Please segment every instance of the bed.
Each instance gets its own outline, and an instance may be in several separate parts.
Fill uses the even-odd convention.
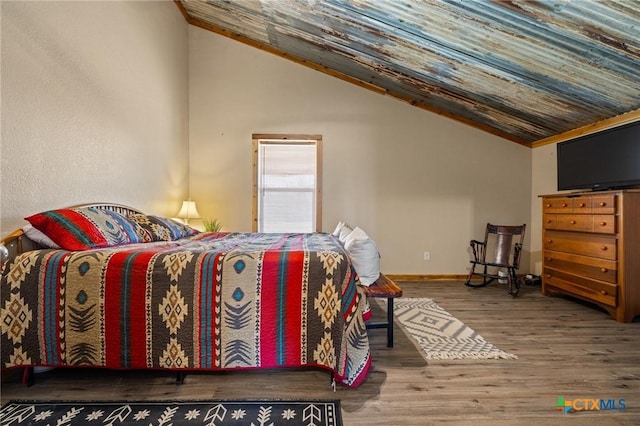
[[[330,371],[336,382],[354,388],[365,381],[371,362],[365,323],[366,300],[358,283],[358,276],[344,248],[335,236],[324,233],[302,234],[219,233],[199,232],[169,219],[144,214],[130,207],[111,204],[92,204],[44,212],[28,217],[29,225],[4,239],[3,244],[10,250],[9,261],[4,264],[0,286],[1,367],[8,368],[41,366],[58,367],[128,369],[164,369],[178,372],[297,367],[321,368]]]

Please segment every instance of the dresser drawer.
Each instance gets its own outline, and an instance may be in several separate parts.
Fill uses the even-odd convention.
[[[617,285],[577,276],[545,267],[543,275],[543,286],[551,286],[580,297],[614,307],[617,306]]]
[[[591,199],[592,211],[595,214],[614,214],[616,211],[616,195],[612,194],[606,194],[608,195],[590,196]]]
[[[560,214],[556,216],[556,225],[555,229],[560,230],[576,231],[591,232],[593,231],[593,215],[567,214]]]
[[[614,284],[617,284],[617,262],[612,260],[601,259],[551,251],[544,251],[544,266],[559,271],[563,271],[574,275],[578,275]]]
[[[544,229],[584,232],[604,233],[613,234],[616,232],[616,215],[600,215],[560,214],[545,214],[543,217],[543,225]]]
[[[558,231],[551,231],[547,230],[544,235],[543,246],[544,250],[553,251],[612,260],[616,260],[617,256],[617,241],[615,235],[584,234]]]
[[[616,194],[603,194],[601,195],[584,195],[569,197],[545,197],[543,201],[543,213],[554,213],[603,214],[614,214],[616,211]]]
[[[545,198],[543,204],[543,213],[572,213],[573,200],[572,198],[564,197],[555,197],[553,198]]]
[[[571,198],[572,204],[572,213],[588,214],[592,212],[592,198],[589,196],[582,196],[578,198]]]
[[[544,214],[543,217],[543,229],[557,229],[557,216],[559,215],[553,214]]]
[[[616,216],[612,214],[593,214],[593,232],[600,233],[605,233],[614,234],[617,232],[616,225]]]

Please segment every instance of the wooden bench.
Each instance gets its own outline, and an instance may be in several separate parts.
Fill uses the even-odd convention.
[[[393,301],[394,298],[402,296],[402,290],[397,284],[381,273],[378,279],[371,286],[362,286],[363,289],[366,296],[372,298],[387,298],[387,319],[385,322],[381,321],[378,322],[368,321],[366,325],[366,329],[372,329],[387,328],[387,347],[393,347],[393,310],[394,306]]]

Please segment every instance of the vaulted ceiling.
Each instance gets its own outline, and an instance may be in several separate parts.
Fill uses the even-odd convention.
[[[189,23],[227,36],[383,94],[399,98],[417,107],[444,115],[523,145],[533,146],[543,140],[618,117],[640,118],[640,54],[640,0],[554,0],[546,1],[423,0],[175,0]]]

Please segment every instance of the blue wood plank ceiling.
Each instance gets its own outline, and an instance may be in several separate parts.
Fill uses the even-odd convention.
[[[508,1],[462,0],[457,1],[411,0],[182,0],[176,2],[189,23],[223,34],[346,80],[463,122],[518,143],[530,146],[536,141],[640,109],[640,0]]]

